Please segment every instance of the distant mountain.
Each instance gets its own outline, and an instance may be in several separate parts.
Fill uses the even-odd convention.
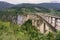
[[[6,2],[0,1],[0,10],[3,9],[5,9],[13,7],[14,5]]]
[[[20,4],[15,5],[15,7],[35,7],[36,5],[36,4],[24,3]]]
[[[37,7],[43,9],[53,9],[60,10],[60,3],[46,3],[34,4],[26,3],[14,5],[9,3],[0,1],[0,9],[5,9],[9,8],[13,7],[11,8],[16,7]]]
[[[54,9],[58,10],[59,9],[60,11],[60,3],[42,3],[37,5],[39,5],[39,6],[49,9]]]
[[[18,10],[23,8],[30,9],[31,9],[32,12],[32,10],[39,11],[48,11],[49,9],[42,7],[37,4],[34,4],[25,3],[21,4],[18,4],[11,8],[17,9],[18,9]]]
[[[44,8],[49,9],[54,9],[58,10],[59,9],[60,11],[60,3],[46,3],[34,4],[22,3],[24,4],[19,4],[15,6],[18,7],[37,7],[42,8],[40,7]]]

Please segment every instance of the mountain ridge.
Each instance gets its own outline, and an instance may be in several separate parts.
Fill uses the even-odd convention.
[[[13,7],[14,5],[7,2],[1,1],[0,2],[0,9],[5,9]]]
[[[60,3],[46,3],[34,4],[27,3],[17,4],[16,5],[5,2],[0,1],[0,9],[5,9],[13,7],[42,7],[48,9],[53,9],[60,10]]]

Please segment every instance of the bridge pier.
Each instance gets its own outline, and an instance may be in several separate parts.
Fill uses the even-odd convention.
[[[32,20],[32,25],[37,27],[37,20]]]
[[[45,30],[45,24],[43,22],[40,26],[40,29],[39,29],[41,33],[46,33],[44,32]]]
[[[57,25],[57,18],[55,18],[55,29]]]
[[[56,29],[59,30],[60,30],[60,19],[58,18],[56,18]]]
[[[42,23],[39,28],[40,32],[43,33],[49,33],[50,30],[48,25],[46,23]]]
[[[51,17],[51,25],[56,28],[56,26],[57,18]]]

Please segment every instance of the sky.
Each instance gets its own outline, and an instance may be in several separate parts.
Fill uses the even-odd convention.
[[[0,0],[1,1],[3,1],[14,4],[25,3],[36,3],[34,4],[41,3],[50,3],[51,2],[56,3],[54,2],[60,3],[60,0]]]

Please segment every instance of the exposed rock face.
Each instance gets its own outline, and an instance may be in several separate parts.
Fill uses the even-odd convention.
[[[26,20],[27,22],[27,17],[23,15],[18,15],[17,20],[17,24],[22,25]]]

